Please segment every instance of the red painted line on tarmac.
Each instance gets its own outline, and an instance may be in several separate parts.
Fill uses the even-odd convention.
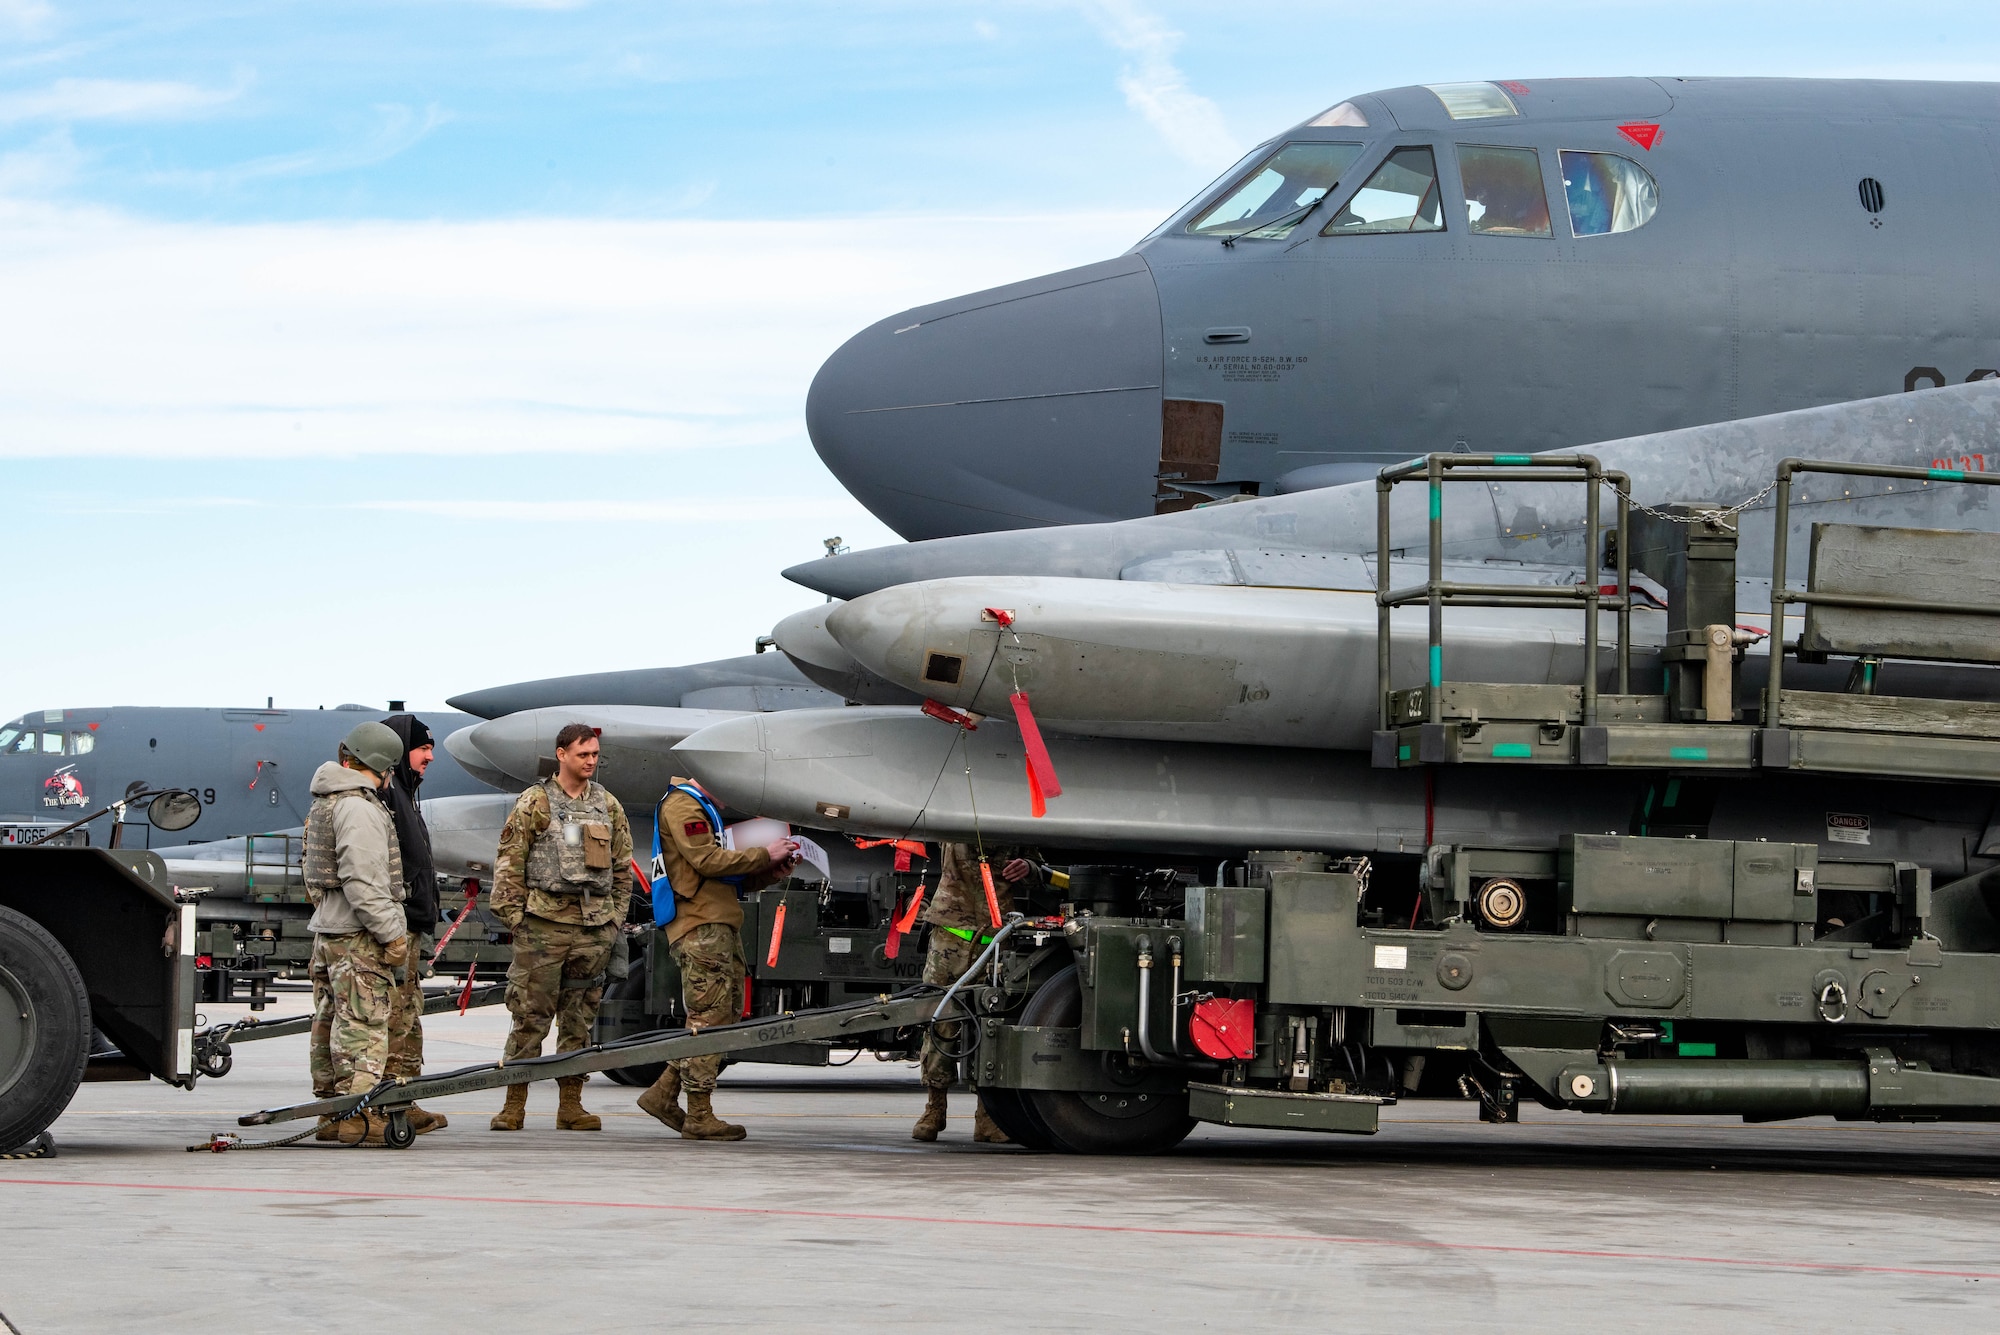
[[[1173,1228],[1153,1226],[929,1216],[922,1215],[572,1199],[384,1192],[301,1188],[139,1183],[135,1182],[0,1178],[0,1186],[78,1187],[143,1191],[237,1194],[370,1200],[587,1208],[709,1215],[755,1216],[854,1222],[879,1222],[1189,1238],[1370,1246],[1423,1250],[1720,1266],[1747,1269],[2000,1280],[2000,1272],[1797,1260],[1739,1258],[1689,1254],[1375,1238],[1343,1235]]]

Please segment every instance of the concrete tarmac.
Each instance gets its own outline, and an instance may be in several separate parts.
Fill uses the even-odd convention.
[[[452,1123],[403,1152],[314,1146],[186,1153],[214,1131],[271,1139],[290,1128],[238,1129],[236,1114],[306,1098],[305,1039],[238,1045],[233,1074],[187,1093],[158,1084],[87,1084],[55,1129],[58,1158],[0,1163],[0,1313],[23,1335],[104,1331],[493,1332],[1014,1330],[1033,1331],[1828,1331],[1990,1331],[2000,1327],[2000,1127],[1637,1121],[1527,1110],[1520,1127],[1481,1126],[1469,1103],[1404,1103],[1372,1139],[1201,1128],[1174,1154],[1142,1160],[1043,1156],[970,1142],[971,1098],[959,1094],[944,1138],[919,1146],[907,1134],[923,1099],[912,1068],[866,1060],[840,1070],[737,1066],[725,1074],[717,1110],[751,1130],[741,1145],[685,1143],[634,1108],[637,1090],[593,1078],[584,1099],[606,1122],[599,1134],[556,1131],[553,1086],[535,1085],[525,1132],[490,1132],[498,1091],[439,1103]],[[428,1066],[447,1069],[497,1056],[507,1019],[498,1008],[427,1021]]]

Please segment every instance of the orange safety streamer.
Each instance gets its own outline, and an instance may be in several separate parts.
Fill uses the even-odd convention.
[[[1045,798],[1059,797],[1063,791],[1048,750],[1030,708],[1028,695],[1016,689],[1009,698],[1014,710],[1030,772]]]
[[[992,927],[997,928],[1001,926],[1001,917],[997,902],[997,896],[990,864],[983,858],[980,863],[981,875]]]
[[[784,924],[786,916],[786,905],[781,901],[777,906],[773,920],[766,962],[766,968],[775,967],[778,961]]]
[[[1029,791],[1032,817],[1040,818],[1046,815],[1047,807],[1044,793],[1036,774],[1032,760],[1027,760],[1025,764],[1026,778]]]
[[[908,933],[913,929],[925,896],[926,886],[921,880],[916,889],[904,915],[895,925],[895,930],[899,933]]]
[[[907,872],[912,870],[912,858],[928,858],[926,847],[921,841],[901,839],[867,839],[855,837],[851,841],[858,850],[866,850],[878,847],[888,846],[894,848],[894,871]]]
[[[462,1016],[467,1012],[474,985],[478,961],[474,960],[469,967],[464,986],[460,994],[458,1012]]]

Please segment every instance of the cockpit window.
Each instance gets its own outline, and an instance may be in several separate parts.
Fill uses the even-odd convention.
[[[1503,89],[1489,82],[1466,82],[1425,86],[1441,101],[1452,120],[1457,121],[1519,116],[1518,109]]]
[[[93,752],[95,738],[93,734],[87,731],[78,731],[69,733],[70,755],[84,755]]]
[[[1470,230],[1475,233],[1506,236],[1547,238],[1552,235],[1551,222],[1538,153],[1532,149],[1459,145],[1458,154]]]
[[[1322,236],[1443,231],[1434,153],[1429,147],[1398,147],[1325,227]]]
[[[1573,236],[1580,237],[1626,232],[1645,225],[1657,212],[1658,194],[1656,182],[1640,164],[1616,154],[1564,150],[1559,154]]]
[[[41,733],[41,752],[46,755],[62,755],[64,748],[64,736],[59,730]]]
[[[17,739],[22,735],[20,729],[9,727],[0,729],[0,755],[12,750]]]
[[[1360,143],[1299,142],[1286,144],[1263,161],[1240,185],[1198,216],[1186,227],[1190,234],[1220,238],[1280,239],[1286,235],[1338,184],[1341,175],[1363,151]]]
[[[1339,127],[1366,128],[1369,123],[1364,113],[1352,102],[1348,101],[1334,106],[1308,122],[1309,126],[1318,128]]]

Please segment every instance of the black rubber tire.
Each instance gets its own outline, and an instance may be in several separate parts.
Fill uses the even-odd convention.
[[[978,1095],[989,1117],[1013,1142],[1030,1151],[1041,1153],[1053,1152],[1056,1148],[1047,1130],[1027,1102],[1024,1090],[993,1087],[979,1090]]]
[[[644,1000],[650,963],[642,952],[639,958],[631,961],[630,970],[626,978],[613,981],[605,993],[605,1000]],[[654,1084],[664,1072],[666,1063],[645,1063],[637,1066],[607,1070],[604,1074],[615,1084],[644,1088]]]
[[[1176,1093],[1126,1096],[1043,1090],[1020,1091],[1023,1101],[1056,1149],[1077,1154],[1156,1154],[1175,1147],[1191,1132],[1196,1122],[1187,1113],[1187,1096],[1184,1089]],[[1081,1022],[1082,1000],[1080,976],[1075,964],[1046,981],[1025,1006],[1019,1022],[1025,1026],[1074,1027]],[[1110,1116],[1091,1105],[1104,1097],[1142,1099],[1153,1106],[1133,1115]]]
[[[416,1133],[404,1111],[398,1111],[387,1115],[384,1131],[384,1143],[387,1147],[397,1149],[408,1149],[416,1140]]]
[[[9,1151],[34,1139],[63,1112],[81,1082],[89,1054],[92,1025],[87,989],[73,961],[54,937],[27,916],[0,906],[0,1152]]]

